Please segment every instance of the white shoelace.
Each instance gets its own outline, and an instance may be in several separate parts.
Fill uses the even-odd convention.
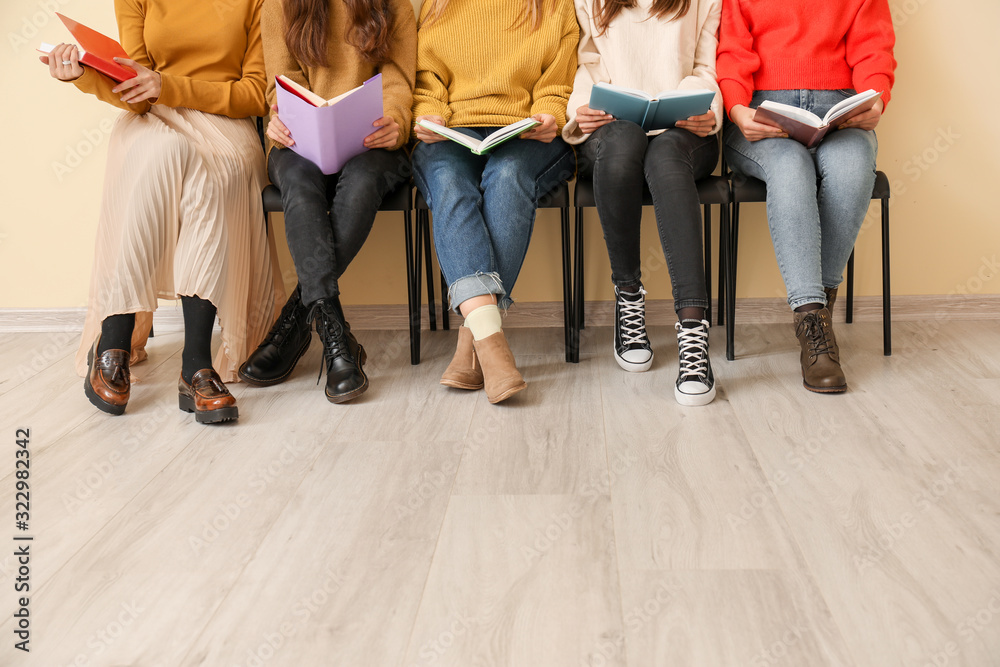
[[[640,288],[640,298],[634,301],[626,300],[619,293],[618,304],[620,308],[619,324],[621,331],[623,345],[637,344],[648,344],[647,336],[644,319],[644,300],[645,290]]]
[[[679,322],[676,326],[679,348],[679,375],[683,377],[688,376],[695,376],[706,379],[708,370],[708,338],[709,334],[707,323],[703,321],[697,328],[683,328]]]

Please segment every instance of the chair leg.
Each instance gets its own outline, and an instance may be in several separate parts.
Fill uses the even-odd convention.
[[[414,271],[414,245],[412,211],[404,211],[404,229],[406,260],[407,284],[411,364],[416,365],[420,363],[420,317],[418,275]],[[418,212],[418,219],[423,213]]]
[[[584,282],[584,213],[582,207],[577,209],[574,239],[574,284],[573,288],[574,308],[574,315],[576,319],[577,338],[579,339],[579,332],[585,329],[585,309],[583,280]]]
[[[892,347],[891,338],[891,308],[890,267],[889,207],[889,199],[884,197],[881,201],[882,215],[882,258],[883,280],[883,322],[884,356],[891,356]]]
[[[583,309],[582,305],[583,293],[582,264],[583,242],[583,208],[577,207],[575,218],[575,228],[573,237],[574,243],[573,279],[572,294],[574,305],[572,312],[573,325],[571,329],[572,333],[571,350],[571,360],[574,364],[579,362],[580,344],[580,332],[582,328]]]
[[[435,287],[436,280],[434,274],[429,221],[428,217],[424,217],[419,232],[421,236],[421,244],[423,248],[423,254],[426,274],[428,306],[429,326],[430,330],[435,331],[437,330]]]
[[[854,298],[854,285],[855,253],[853,249],[848,261],[847,267],[846,308],[846,323],[853,323]]]
[[[442,330],[450,330],[450,305],[448,297],[449,288],[445,277],[442,270],[440,273],[440,282],[442,298]]]
[[[568,207],[562,207],[560,211],[561,217],[562,267],[564,322],[564,334],[565,360],[569,363],[574,363],[573,353],[574,307],[572,285],[572,276],[570,256],[570,223]]]
[[[706,290],[708,301],[708,305],[705,313],[706,319],[711,325],[712,317],[712,308],[711,304],[712,296],[712,278],[711,255],[711,241],[712,237],[711,230],[712,225],[711,210],[710,205],[705,205],[704,208],[703,226],[704,230],[703,234],[704,242],[704,266]]]
[[[735,360],[735,321],[736,289],[739,219],[739,204],[734,202],[732,211],[730,237],[727,249],[727,286],[726,305],[727,311],[726,320],[726,331],[727,337],[726,356],[729,361]]]
[[[730,232],[729,211],[729,204],[722,204],[720,208],[720,218],[718,283],[717,324],[723,326],[726,320],[726,299],[728,279],[726,273],[728,265],[728,254],[727,250]]]

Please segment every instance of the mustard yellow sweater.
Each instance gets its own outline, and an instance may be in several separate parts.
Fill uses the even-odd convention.
[[[276,75],[284,75],[325,99],[329,99],[361,85],[368,79],[382,72],[384,112],[400,125],[400,136],[395,148],[399,148],[408,142],[412,125],[410,115],[412,104],[416,50],[416,33],[414,12],[410,0],[393,0],[395,23],[390,40],[391,50],[388,62],[377,65],[365,61],[356,48],[345,41],[348,25],[347,11],[342,0],[330,0],[330,26],[327,44],[327,66],[315,67],[302,64],[290,52],[285,41],[283,0],[264,0],[261,21],[263,48],[267,77],[266,95],[269,107],[276,102],[275,79]]]
[[[522,22],[527,9],[527,0],[451,0],[438,20],[430,20],[430,0],[424,0],[418,24],[417,68],[413,116],[440,115],[450,127],[504,126],[538,113],[553,114],[560,129],[566,122],[566,109],[576,71],[579,28],[572,0],[547,0],[545,14],[538,29],[533,31],[530,22]]]
[[[264,95],[264,61],[260,37],[260,0],[115,0],[115,8],[121,44],[134,61],[161,74],[162,91],[155,104],[171,107],[183,107],[236,118],[263,115],[266,111]],[[90,68],[84,68],[84,74],[73,82],[78,88],[120,108],[142,114],[150,109],[151,103],[125,104],[111,91],[118,83]]]

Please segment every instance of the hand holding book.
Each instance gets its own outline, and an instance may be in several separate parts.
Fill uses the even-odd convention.
[[[556,137],[558,133],[558,128],[556,122],[555,117],[549,114],[536,114],[530,117],[539,123],[521,135],[520,139],[531,140],[536,140],[545,143],[551,143]]]

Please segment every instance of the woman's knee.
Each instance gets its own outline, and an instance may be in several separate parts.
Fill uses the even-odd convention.
[[[645,132],[642,127],[632,122],[616,120],[600,128],[593,134],[591,139],[598,142],[597,158],[629,157],[640,159],[644,156],[649,143]]]

